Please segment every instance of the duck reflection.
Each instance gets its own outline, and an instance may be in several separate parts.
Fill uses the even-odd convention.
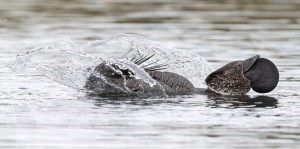
[[[205,91],[206,92],[204,98],[206,95],[206,98],[204,106],[210,107],[213,108],[227,108],[231,109],[238,108],[277,108],[278,100],[275,98],[268,96],[258,96],[250,97],[249,95],[235,96],[228,96],[220,95],[213,93]],[[176,98],[154,98],[154,97],[146,99],[144,97],[143,99],[139,98],[118,97],[112,98],[102,98],[88,97],[88,99],[94,100],[96,106],[101,106],[109,104],[110,105],[125,105],[123,104],[133,105],[150,106],[164,104],[173,104],[177,105],[182,103],[184,107],[187,101],[189,105],[191,101],[192,100],[192,102],[197,102],[200,104],[193,104],[193,106],[203,106],[203,100],[198,100],[192,99],[190,98],[194,98],[194,96],[176,96]],[[203,91],[201,95],[205,94],[203,93]]]
[[[91,97],[89,95],[88,99],[93,100],[95,101],[95,105],[101,107],[99,106],[108,105],[134,105],[149,106],[163,104],[167,103],[168,104],[179,104],[185,101],[184,100],[183,98],[187,98],[188,97],[178,98],[163,98],[157,97],[146,98],[128,97],[111,97],[107,98]]]
[[[277,108],[278,100],[272,97],[268,96],[259,96],[251,97],[247,95],[237,96],[228,97],[228,96],[209,95],[208,95],[209,102],[208,100],[207,106],[215,108],[269,108]]]

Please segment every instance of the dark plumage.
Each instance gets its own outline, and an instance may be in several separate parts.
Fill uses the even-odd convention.
[[[244,77],[243,72],[243,65],[241,61],[235,61],[237,62],[232,62],[217,70],[209,75],[205,80],[208,87],[208,89],[220,94],[227,95],[239,95],[246,94],[250,89],[250,83],[251,83],[248,79]]]
[[[192,83],[187,79],[182,76],[175,73],[169,72],[151,71],[148,72],[151,77],[157,81],[162,84],[165,89],[165,90],[168,95],[184,95],[191,94],[193,93],[195,89]]]

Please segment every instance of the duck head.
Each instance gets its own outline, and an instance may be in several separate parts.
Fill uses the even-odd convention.
[[[259,93],[266,93],[271,91],[277,86],[279,79],[279,73],[277,67],[269,60],[265,58],[261,58],[257,55],[242,61],[236,61],[229,63],[213,72],[209,75],[207,77],[205,80],[209,90],[224,95],[231,95],[233,96],[246,94],[251,88],[255,91]]]

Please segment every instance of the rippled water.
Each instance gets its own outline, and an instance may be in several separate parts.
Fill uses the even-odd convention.
[[[169,0],[163,1],[154,0],[146,1],[127,0],[83,1],[78,0],[66,1],[55,0],[51,1],[34,0],[22,1],[12,0],[8,1],[0,0],[0,74],[0,148],[97,148],[101,147],[138,148],[151,148],[155,147],[166,148],[246,148],[256,147],[265,148],[298,148],[300,144],[300,103],[299,99],[300,71],[300,1],[296,0],[224,1],[220,0],[210,1],[173,1]],[[251,92],[248,97],[234,98],[212,97],[198,94],[174,98],[162,99],[132,100],[110,100],[89,98],[71,88],[61,85],[38,74],[25,77],[19,74],[11,72],[6,66],[14,61],[17,54],[22,52],[22,49],[31,43],[45,37],[54,39],[58,36],[62,36],[83,44],[108,37],[116,33],[128,33],[141,35],[169,46],[196,53],[207,59],[216,68],[233,60],[244,59],[256,54],[269,58],[278,66],[280,73],[280,81],[277,88],[273,92],[263,95]],[[85,52],[97,57],[113,55],[121,51],[101,50],[90,49]]]

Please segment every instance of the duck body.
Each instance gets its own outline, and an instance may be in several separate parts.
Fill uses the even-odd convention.
[[[151,71],[149,72],[148,72],[150,76],[162,85],[167,95],[188,95],[194,93],[195,89],[195,88],[191,82],[186,78],[178,74],[170,72]]]
[[[85,87],[89,92],[87,93],[91,96],[108,97],[116,96],[120,97],[129,96],[139,96],[143,97],[167,95],[167,96],[186,95],[194,94],[195,88],[189,80],[182,76],[178,74],[170,72],[154,71],[145,71],[157,82],[155,85],[151,85],[143,80],[132,77],[125,76],[125,78],[118,74],[114,74],[103,67],[97,70],[99,72],[104,71],[104,75],[106,75],[106,80],[104,81],[102,78],[92,74],[87,79]],[[124,84],[126,84],[126,88],[124,88]],[[108,77],[107,75],[111,75]],[[108,81],[109,83],[105,82]],[[102,65],[104,64],[99,64]]]
[[[227,64],[208,75],[205,80],[208,89],[197,89],[188,79],[181,75],[172,72],[162,71],[164,65],[158,65],[141,68],[137,67],[135,68],[140,69],[150,78],[154,80],[154,84],[144,80],[144,79],[137,76],[137,72],[133,69],[119,66],[115,64],[109,64],[104,62],[95,67],[93,71],[87,79],[85,86],[89,95],[102,97],[125,96],[140,96],[138,97],[160,96],[165,95],[169,97],[180,95],[189,95],[197,92],[203,94],[211,93],[231,96],[244,95],[252,88],[255,92],[263,93],[272,91],[277,85],[279,78],[279,74],[276,66],[268,59],[260,58],[258,55],[242,61],[235,61]],[[151,58],[153,55],[152,56],[139,58],[132,62],[137,66]]]

